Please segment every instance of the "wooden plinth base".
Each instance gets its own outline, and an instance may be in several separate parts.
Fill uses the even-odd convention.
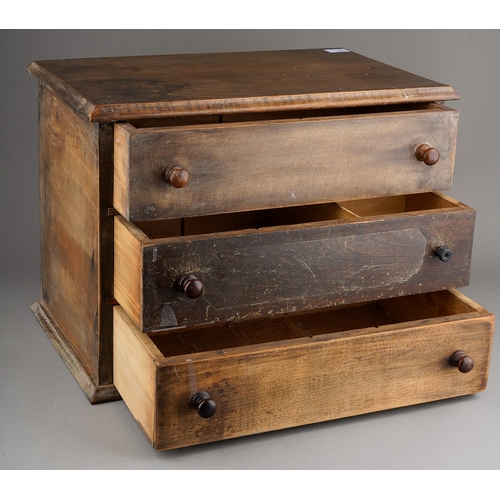
[[[66,364],[80,386],[91,404],[107,402],[121,399],[120,395],[113,384],[103,385],[97,385],[92,379],[82,365],[67,342],[65,341],[64,336],[60,329],[47,312],[42,302],[38,301],[30,307],[54,346]]]

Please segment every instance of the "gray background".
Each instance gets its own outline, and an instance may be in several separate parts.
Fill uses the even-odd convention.
[[[500,106],[498,96],[500,80],[500,31],[316,30],[252,30],[40,31],[0,31],[0,216],[0,469],[444,469],[497,469],[500,465],[500,353],[495,341],[487,391],[473,396],[373,414],[159,454],[152,449],[122,401],[91,406],[28,308],[39,298],[38,168],[37,163],[37,83],[24,70],[33,60],[101,56],[330,47],[343,47],[454,87],[463,100],[449,104],[461,111],[455,177],[450,195],[478,209],[470,285],[464,293],[494,313],[500,313],[500,220],[499,184]]]

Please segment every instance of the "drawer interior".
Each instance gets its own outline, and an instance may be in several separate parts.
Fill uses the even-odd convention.
[[[388,105],[351,107],[343,108],[327,108],[249,113],[237,113],[210,115],[202,115],[171,117],[151,119],[133,120],[127,122],[136,128],[146,128],[191,126],[222,123],[251,122],[267,120],[295,120],[321,118],[358,114],[390,113],[406,111],[433,109],[446,109],[443,105],[431,102],[432,103],[417,103]]]
[[[261,210],[205,216],[163,220],[157,221],[136,222],[135,225],[150,239],[218,233],[251,229],[257,229],[287,225],[291,225],[341,219],[353,219],[357,216],[335,203]]]
[[[440,209],[447,208],[455,208],[461,205],[452,199],[436,193],[426,193],[392,196],[345,201],[338,204],[340,206],[354,215],[360,217],[383,215]]]
[[[440,319],[446,317],[453,319],[460,315],[476,313],[476,309],[453,292],[445,290],[437,292],[380,300],[366,303],[338,307],[313,312],[282,316],[277,318],[238,322],[214,326],[175,330],[151,333],[149,337],[164,357],[168,357],[274,343],[287,343],[326,336],[330,339],[379,333],[380,326],[395,325],[399,328],[403,323]]]
[[[138,222],[134,224],[150,239],[197,235],[266,228],[338,220],[351,220],[363,217],[442,209],[456,209],[464,205],[441,194],[431,192],[425,193],[364,199],[343,202],[291,207],[194,217]]]

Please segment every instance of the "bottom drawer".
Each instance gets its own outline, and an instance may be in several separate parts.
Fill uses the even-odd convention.
[[[114,382],[123,399],[153,445],[158,450],[171,449],[307,424],[479,392],[486,388],[493,329],[494,316],[457,291],[451,290],[377,301],[270,319],[191,329],[182,329],[143,334],[118,305],[114,309]]]

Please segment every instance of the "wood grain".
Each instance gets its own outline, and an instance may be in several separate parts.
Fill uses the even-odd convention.
[[[493,327],[493,316],[478,306],[465,313],[463,308],[453,309],[453,303],[462,296],[457,292],[444,291],[426,295],[429,301],[436,296],[444,303],[451,297],[446,316],[430,316],[425,319],[401,323],[390,321],[377,327],[365,327],[362,316],[357,324],[350,319],[350,332],[329,334],[323,318],[324,334],[304,339],[285,338],[265,344],[248,345],[207,352],[194,352],[171,357],[167,351],[162,358],[148,336],[140,332],[120,307],[115,308],[115,315],[121,319],[115,330],[116,348],[130,353],[139,363],[126,358],[126,369],[115,360],[116,369],[126,370],[129,380],[142,379],[144,372],[149,374],[150,382],[143,385],[137,392],[131,390],[124,399],[144,428],[144,418],[136,409],[137,401],[154,399],[156,419],[153,432],[149,429],[148,437],[157,450],[170,449],[262,432],[464,395],[484,390],[487,382]],[[217,412],[211,419],[201,419],[189,405],[190,395],[199,390],[207,390],[217,404]],[[474,368],[469,374],[462,374],[450,364],[449,358],[458,348],[465,351],[476,360]],[[157,376],[153,384],[150,369],[155,369]],[[269,333],[276,328],[272,320],[268,327]],[[407,299],[419,301],[420,295]],[[334,314],[331,325],[336,325]]]
[[[129,408],[143,430],[150,440],[154,439],[156,412],[156,369],[154,361],[156,349],[146,337],[141,338],[134,335],[133,324],[127,315],[119,314],[118,307],[114,307],[114,324],[113,328],[115,333],[113,356],[114,376],[114,384],[121,396],[129,402]]]
[[[120,222],[120,218],[116,216],[114,227],[114,287],[113,296],[127,311],[130,316],[138,323],[141,321],[141,312],[142,280],[136,278],[142,275],[143,268],[141,244],[137,237],[140,236],[140,231],[128,231]]]
[[[313,118],[298,120],[275,120],[157,128],[135,128],[128,124],[116,124],[115,129],[115,192],[114,205],[128,220],[138,221],[270,208],[449,189],[452,183],[459,113],[448,108],[434,106],[428,109],[400,112]],[[428,166],[416,159],[415,152],[420,143],[430,143],[440,151],[441,157],[436,166]],[[173,167],[180,167],[189,173],[189,184],[178,190],[164,180],[164,170]]]
[[[129,217],[129,204],[130,206],[129,190],[127,189],[129,176],[128,153],[130,147],[129,136],[126,129],[131,126],[125,124],[120,128],[116,128],[114,132],[114,138],[113,143],[114,152],[113,157],[114,161],[113,174],[113,198],[112,205],[116,210],[127,218]]]
[[[181,115],[212,115],[248,112],[391,104],[398,103],[441,101],[459,98],[450,86],[429,80],[352,52],[328,53],[321,49],[302,50],[142,56],[43,61],[33,62],[27,70],[46,86],[57,92],[78,112],[91,121],[119,121]]]
[[[390,204],[373,202],[375,215],[371,216],[367,210],[360,218],[324,220],[325,206],[320,211],[320,220],[285,226],[284,213],[280,211],[282,225],[237,231],[219,232],[215,226],[207,226],[213,233],[155,239],[150,239],[124,218],[118,216],[115,224],[123,226],[117,234],[117,247],[134,246],[132,262],[140,260],[140,264],[115,267],[115,281],[126,285],[116,286],[118,301],[144,331],[255,318],[297,311],[462,286],[468,283],[475,216],[475,210],[460,203],[448,201],[448,208],[439,208],[443,203],[441,196],[424,194],[419,208],[416,201],[407,202],[420,210],[382,213],[380,207]],[[177,279],[184,274],[193,274],[202,282],[204,291],[198,299],[188,299],[176,288]],[[434,254],[434,248],[445,244],[453,250],[453,260],[443,263]],[[137,290],[135,283],[141,283],[140,301],[131,303],[126,294],[118,294],[119,290]],[[335,203],[331,215],[344,214]],[[138,243],[140,247],[140,257],[136,257]],[[245,229],[249,219],[244,218]]]
[[[39,149],[40,175],[42,295],[43,306],[50,314],[64,338],[67,345],[97,387],[109,385],[112,381],[111,347],[112,339],[112,312],[106,304],[106,298],[112,296],[112,275],[108,272],[112,265],[112,218],[107,216],[107,208],[111,205],[112,189],[112,138],[110,125],[90,123],[77,114],[59,98],[41,86],[40,91]]]

